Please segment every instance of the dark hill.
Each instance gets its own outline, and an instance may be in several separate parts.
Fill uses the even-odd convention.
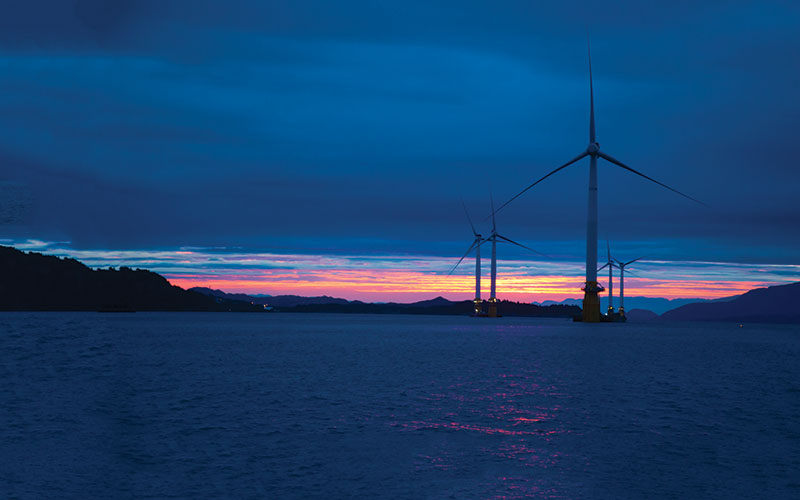
[[[220,290],[203,287],[195,287],[188,290],[193,291],[206,295],[235,300],[241,300],[256,304],[267,305],[275,307],[291,307],[299,305],[320,304],[345,304],[350,303],[345,299],[326,296],[307,297],[292,295],[282,295],[274,296],[256,295],[234,294],[228,293]]]
[[[800,282],[789,284],[755,289],[727,302],[694,303],[682,306],[664,313],[661,318],[665,320],[678,321],[724,321],[747,322],[800,323]]]
[[[440,296],[433,299],[425,300],[409,304],[406,306],[413,307],[425,307],[448,306],[454,303]]]
[[[649,321],[657,319],[659,315],[652,311],[643,309],[636,308],[626,312],[626,317],[628,321],[635,322],[640,322]]]
[[[442,297],[411,303],[368,303],[356,300],[352,301],[327,296],[307,297],[292,295],[283,295],[268,297],[237,294],[229,294],[223,291],[197,287],[190,290],[209,295],[228,298],[240,297],[252,302],[271,306],[282,312],[373,314],[423,314],[446,315],[470,315],[474,309],[472,301],[453,302]],[[497,304],[500,313],[507,316],[551,317],[571,317],[580,313],[581,309],[575,306],[561,305],[542,306],[524,303],[502,301]]]
[[[279,310],[285,312],[315,312],[338,313],[371,314],[419,314],[442,315],[470,315],[473,311],[473,302],[468,300],[455,302],[437,298],[432,300],[409,304],[387,303],[367,303],[355,301],[344,304],[308,304],[291,307],[283,307]],[[540,306],[531,304],[505,301],[498,301],[498,311],[505,316],[546,317],[557,317],[570,318],[582,311],[579,307],[563,305]]]
[[[261,301],[265,301],[267,297],[256,297],[239,293],[228,293],[217,289],[213,289],[205,287],[194,287],[189,289],[189,291],[199,293],[207,296],[211,296],[226,299],[247,302],[262,305],[267,302],[258,302]]]
[[[306,297],[293,295],[281,295],[262,299],[274,307],[280,307],[300,305],[321,304],[345,304],[349,302],[345,299],[325,296]]]
[[[116,310],[165,311],[263,311],[263,307],[244,302],[209,297],[171,285],[165,278],[153,272],[127,268],[94,270],[74,259],[43,255],[38,253],[26,253],[10,247],[0,246],[0,310],[79,311]]]

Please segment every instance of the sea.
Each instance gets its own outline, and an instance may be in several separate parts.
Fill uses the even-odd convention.
[[[800,326],[700,323],[582,324],[560,319],[277,313],[138,313],[0,313],[0,499],[27,499],[763,499],[800,498]]]

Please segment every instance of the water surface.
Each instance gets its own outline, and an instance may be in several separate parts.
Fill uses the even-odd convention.
[[[118,314],[76,313],[1,313],[0,322],[0,498],[565,498],[800,498],[800,329],[795,326],[708,324],[581,324],[547,319],[294,314],[154,313]]]

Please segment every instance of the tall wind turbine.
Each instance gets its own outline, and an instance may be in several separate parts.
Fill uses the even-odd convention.
[[[624,283],[625,267],[630,264],[644,258],[644,256],[624,263],[618,260],[616,261],[617,265],[620,270],[620,301],[619,314],[624,317]]]
[[[488,317],[497,317],[496,281],[497,271],[496,248],[498,238],[503,241],[507,242],[538,254],[544,255],[537,251],[501,235],[497,232],[493,197],[490,193],[492,213],[492,231],[490,235],[485,241],[492,241],[491,258],[491,284]]]
[[[614,310],[613,305],[613,268],[617,266],[612,258],[610,254],[610,245],[607,240],[607,262],[603,266],[598,269],[598,272],[604,268],[608,267],[609,271],[609,279],[608,286],[609,300],[607,314],[609,316],[613,315]]]
[[[465,253],[451,270],[448,275],[451,275],[468,254],[474,249],[476,250],[475,273],[475,286],[474,313],[476,316],[482,314],[482,304],[480,291],[481,271],[481,265],[480,246],[488,240],[481,237],[483,236],[477,232],[466,208],[462,201],[463,206],[471,227],[475,239]]]
[[[574,158],[532,183],[501,206],[498,211],[536,185],[557,172],[588,156],[590,158],[586,242],[586,280],[583,288],[584,292],[582,320],[586,322],[600,322],[600,308],[598,292],[605,290],[597,281],[597,254],[598,208],[597,159],[601,158],[613,164],[642,177],[699,204],[706,206],[704,203],[648,176],[628,166],[609,155],[600,151],[600,146],[596,139],[592,72],[590,47],[587,40],[589,67],[590,92],[589,143],[586,149]]]

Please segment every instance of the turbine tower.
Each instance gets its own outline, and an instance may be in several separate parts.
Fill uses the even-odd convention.
[[[620,270],[620,302],[619,313],[622,317],[625,315],[624,308],[624,281],[625,267],[630,264],[644,258],[644,256],[624,263],[618,260],[616,261],[617,265]]]
[[[474,314],[478,316],[482,315],[482,305],[480,289],[481,273],[481,267],[480,246],[488,240],[481,237],[483,236],[477,232],[466,208],[462,201],[463,206],[471,227],[474,236],[474,240],[463,256],[459,260],[447,275],[452,275],[452,274],[458,266],[474,248],[476,250],[475,273],[475,297],[473,301],[474,303]]]
[[[496,281],[497,271],[496,248],[498,238],[503,241],[510,243],[540,255],[545,255],[535,250],[510,239],[498,233],[496,227],[495,213],[493,199],[490,193],[492,213],[492,231],[490,235],[486,240],[492,242],[491,257],[491,282],[488,317],[497,317]]]
[[[610,254],[610,245],[607,240],[607,262],[603,266],[598,269],[598,272],[607,267],[609,268],[609,279],[608,286],[609,300],[607,312],[607,316],[612,316],[614,312],[613,303],[613,268],[618,267],[614,262]]]
[[[585,150],[575,157],[534,182],[528,186],[501,206],[497,212],[527,191],[550,176],[580,160],[588,156],[590,160],[589,171],[586,240],[586,280],[582,289],[585,293],[583,303],[582,322],[599,322],[601,317],[598,292],[605,290],[597,281],[597,256],[598,210],[598,195],[597,166],[599,157],[615,165],[644,178],[699,204],[707,206],[702,202],[652,178],[626,165],[620,161],[605,153],[600,151],[600,146],[596,139],[592,72],[590,47],[587,40],[589,67],[590,99],[589,128],[589,143]]]

